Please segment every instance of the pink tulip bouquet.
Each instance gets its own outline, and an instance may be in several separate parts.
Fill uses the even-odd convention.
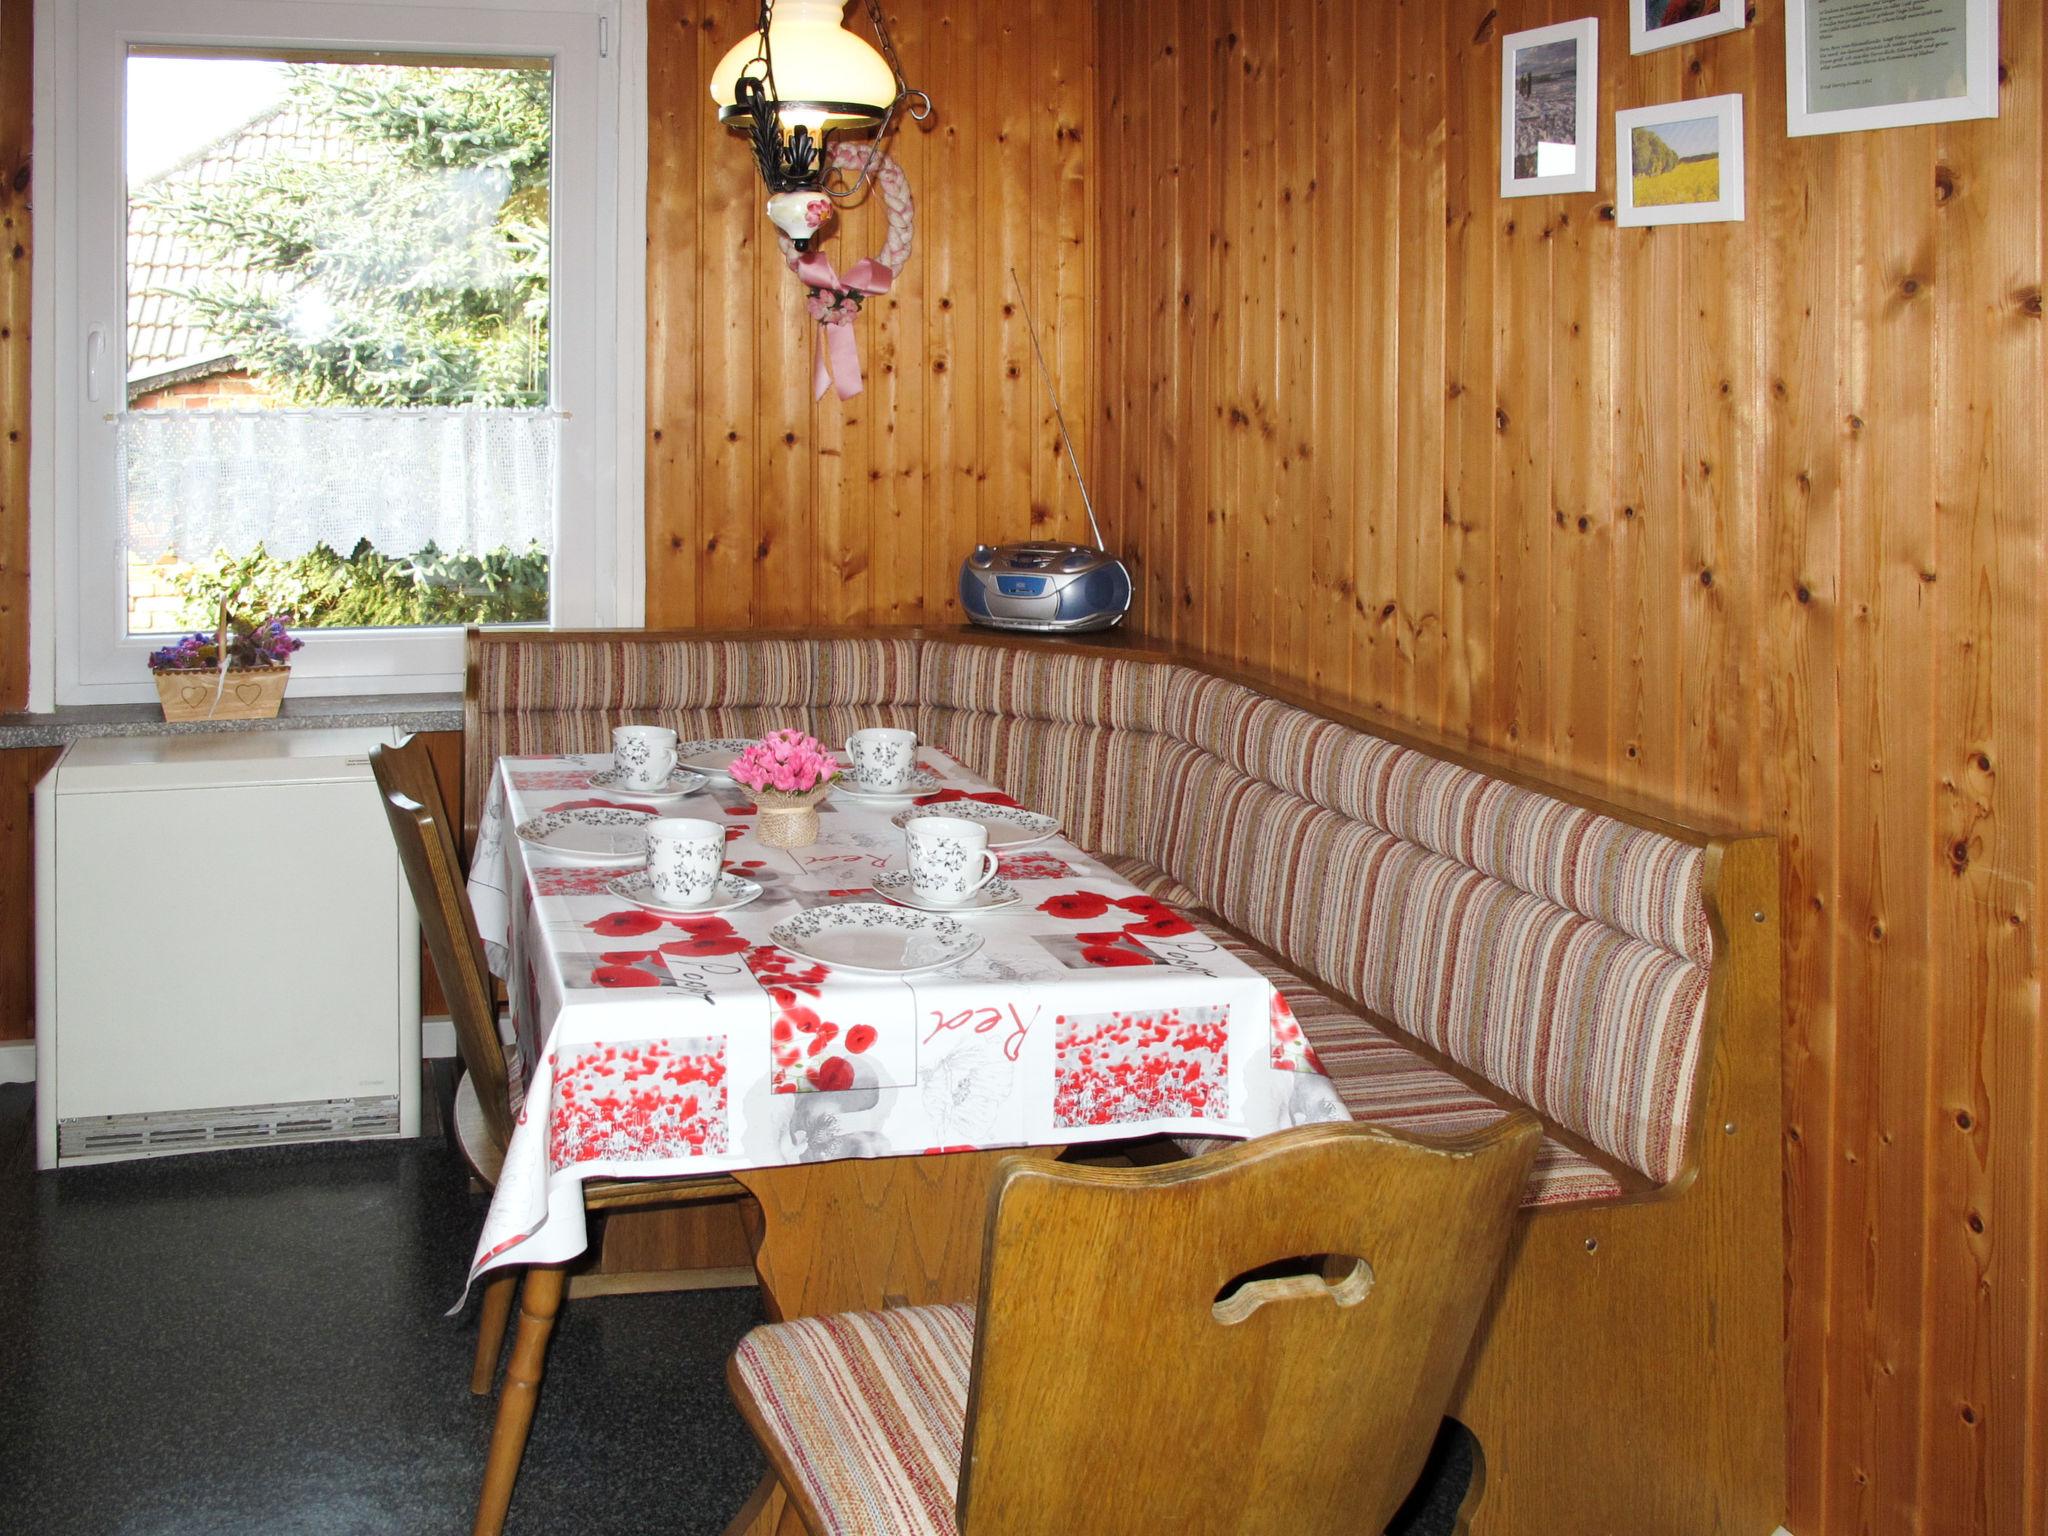
[[[785,729],[771,733],[738,756],[729,771],[734,781],[750,789],[764,805],[773,804],[776,797],[805,798],[837,779],[840,767],[820,741],[800,731]]]
[[[820,828],[815,805],[839,778],[839,765],[819,741],[803,732],[787,729],[773,732],[744,751],[728,769],[733,780],[751,791],[762,813],[757,831],[762,841],[773,847],[803,847],[815,842]]]

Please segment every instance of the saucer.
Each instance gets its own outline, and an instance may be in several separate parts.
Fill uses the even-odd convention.
[[[850,777],[842,776],[833,789],[836,797],[877,806],[900,806],[940,789],[940,782],[935,774],[919,769],[912,772],[905,787],[896,790],[876,791],[858,788]]]
[[[928,901],[915,893],[908,871],[887,871],[875,876],[872,884],[875,891],[891,901],[913,909],[945,915],[969,915],[1015,905],[1021,898],[1009,883],[999,878],[993,879],[963,902],[949,905]]]
[[[781,948],[839,970],[865,974],[903,976],[944,969],[962,961],[981,947],[983,940],[954,919],[879,902],[846,904],[809,909],[774,926],[769,938]]]
[[[700,916],[732,910],[752,902],[762,894],[762,887],[755,881],[729,874],[720,877],[709,900],[704,904],[684,907],[668,905],[653,899],[651,876],[643,869],[606,881],[605,888],[608,893],[641,908],[661,915]]]
[[[543,813],[517,825],[514,832],[524,843],[542,848],[555,857],[598,866],[644,865],[647,855],[647,827],[655,813],[636,809],[581,808]]]
[[[704,774],[679,768],[673,771],[663,788],[652,790],[633,788],[619,782],[621,771],[614,767],[595,772],[591,776],[592,786],[623,798],[639,800],[661,800],[677,798],[696,792],[708,781]]]

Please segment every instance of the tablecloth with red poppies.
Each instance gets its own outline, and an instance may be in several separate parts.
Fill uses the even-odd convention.
[[[543,811],[616,804],[590,783],[608,756],[501,759],[481,818],[468,889],[493,970],[508,982],[508,1046],[516,1067],[515,1128],[470,1277],[500,1263],[561,1263],[586,1246],[580,1181],[597,1176],[672,1176],[831,1159],[1113,1139],[1155,1133],[1248,1136],[1346,1114],[1268,980],[1063,837],[1001,855],[1001,875],[1022,898],[1009,908],[959,918],[985,939],[980,950],[945,972],[904,978],[863,976],[812,962],[773,943],[769,929],[802,908],[874,900],[873,875],[903,866],[904,836],[886,809],[834,795],[821,806],[821,837],[811,848],[775,850],[754,836],[755,809],[744,791],[720,779],[662,811],[725,823],[729,869],[761,884],[754,903],[713,917],[659,917],[605,891],[620,871],[571,864],[517,838],[515,827]],[[939,750],[923,748],[919,760],[941,783],[927,803],[971,797],[1016,804]]]

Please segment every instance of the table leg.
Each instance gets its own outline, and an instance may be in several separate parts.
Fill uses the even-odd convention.
[[[470,1388],[476,1396],[488,1395],[494,1379],[508,1324],[517,1276],[507,1270],[494,1276],[486,1284],[480,1311],[479,1330]]]
[[[473,1536],[500,1536],[534,1412],[546,1348],[563,1295],[566,1271],[560,1266],[530,1267],[521,1291],[520,1323],[501,1392],[498,1412],[489,1449]]]

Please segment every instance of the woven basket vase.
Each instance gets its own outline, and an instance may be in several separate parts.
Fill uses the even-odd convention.
[[[817,842],[821,824],[816,806],[830,791],[830,785],[822,785],[803,795],[778,795],[773,802],[765,799],[757,801],[758,818],[756,830],[760,841],[769,847],[785,849],[807,847]]]

